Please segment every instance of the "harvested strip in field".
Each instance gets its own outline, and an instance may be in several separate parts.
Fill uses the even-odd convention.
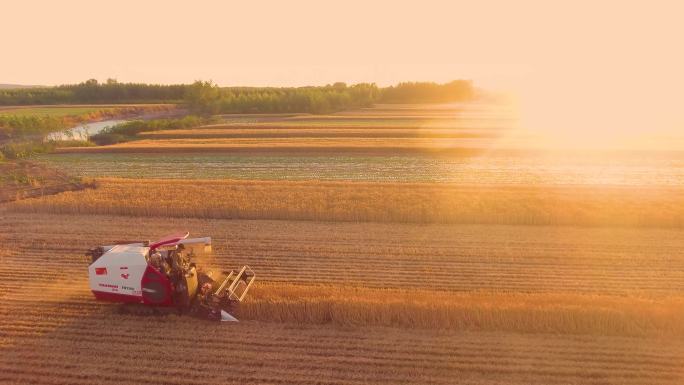
[[[464,186],[443,184],[409,184],[328,182],[212,181],[101,179],[98,188],[77,192],[68,192],[54,196],[12,203],[8,208],[15,212],[78,214],[104,214],[144,216],[245,219],[317,220],[330,221],[428,223],[470,223],[548,225],[659,227],[684,227],[684,190],[676,188],[646,188],[636,189],[613,187]]]
[[[471,116],[466,115],[460,116],[453,114],[438,116],[425,115],[408,117],[400,115],[364,115],[356,116],[352,115],[346,116],[341,115],[321,116],[297,116],[273,121],[247,122],[243,119],[232,121],[223,122],[229,126],[232,122],[237,124],[254,123],[261,127],[327,127],[331,128],[346,127],[416,128],[484,128],[493,127],[504,128],[512,126],[512,120],[506,117],[485,114],[475,114]]]
[[[684,247],[683,230],[668,229],[474,225],[457,225],[227,220],[183,218],[134,218],[121,216],[20,214],[2,213],[0,224],[0,257],[7,269],[0,281],[0,295],[5,290],[21,290],[36,279],[36,265],[46,269],[40,276],[50,279],[63,277],[63,271],[85,271],[87,264],[83,252],[94,245],[110,244],[113,240],[157,238],[182,228],[195,235],[209,235],[213,238],[214,256],[197,261],[202,265],[225,270],[248,264],[257,272],[259,283],[342,285],[351,287],[425,289],[453,292],[483,291],[509,293],[551,294],[555,293],[667,298],[684,294],[684,259],[679,257]],[[26,279],[17,286],[13,279]]]
[[[467,378],[470,383],[503,384],[618,384],[622,385],[653,384],[680,384],[684,374],[681,364],[684,354],[680,339],[585,336],[568,336],[549,334],[477,333],[387,328],[344,328],[310,325],[283,325],[249,321],[229,326],[212,324],[192,319],[172,317],[150,319],[112,315],[108,317],[65,315],[55,312],[57,327],[47,327],[33,315],[18,314],[2,322],[2,329],[9,344],[0,348],[0,382],[11,384],[119,384],[123,381],[150,384],[203,384],[231,383],[347,385],[376,384],[453,384],[455,379]]]
[[[157,152],[207,151],[223,152],[228,151],[262,151],[309,152],[313,151],[373,153],[418,153],[473,154],[480,153],[493,145],[493,138],[335,138],[238,138],[231,139],[221,138],[207,138],[201,139],[187,138],[185,139],[163,139],[157,140],[145,139],[105,146],[85,147],[66,147],[60,148],[55,152],[62,153]]]
[[[533,295],[479,292],[473,293],[450,293],[416,289],[412,290],[356,288],[348,286],[300,286],[288,284],[261,284],[251,290],[249,299],[240,306],[237,313],[240,319],[283,322],[364,326],[390,326],[410,328],[430,328],[485,331],[502,331],[635,336],[648,335],[671,335],[684,337],[684,297],[655,298],[645,299],[622,297],[553,294]]]
[[[324,138],[278,138],[274,140],[267,138],[236,138],[232,139],[218,138],[201,139],[192,138],[152,140],[148,139],[138,140],[110,146],[111,147],[147,147],[151,146],[164,147],[190,146],[188,147],[205,146],[228,147],[263,147],[268,148],[287,147],[304,148],[313,147],[336,148],[373,148],[377,147],[402,148],[455,148],[459,146],[474,147],[484,147],[490,144],[491,140],[476,138],[385,138],[381,137],[357,138]]]
[[[209,129],[240,129],[273,130],[301,129],[312,130],[375,130],[379,131],[404,130],[464,131],[477,130],[501,133],[511,129],[511,125],[505,125],[495,121],[463,120],[414,120],[410,121],[374,119],[365,119],[319,120],[301,119],[291,120],[231,118],[220,123],[202,126],[196,128]]]
[[[239,128],[206,126],[191,129],[150,131],[138,134],[138,137],[149,139],[200,138],[346,138],[355,138],[359,139],[368,138],[492,138],[501,134],[491,130],[470,130],[464,129],[460,130],[448,129],[401,129],[389,128],[385,129],[371,128],[279,128]]]

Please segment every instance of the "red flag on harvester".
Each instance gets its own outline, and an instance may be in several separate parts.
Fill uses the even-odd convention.
[[[107,271],[106,267],[101,267],[97,268],[97,266],[95,269],[96,275],[107,275]]]

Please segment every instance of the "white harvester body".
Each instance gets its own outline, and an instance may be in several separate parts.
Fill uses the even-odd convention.
[[[212,271],[204,271],[195,265],[194,258],[212,252],[210,237],[187,239],[188,233],[178,233],[167,236],[156,242],[121,242],[114,245],[102,246],[89,250],[87,254],[93,259],[88,269],[90,289],[98,300],[115,302],[132,305],[136,304],[157,308],[174,308],[181,312],[187,312],[222,321],[238,321],[229,312],[244,299],[255,278],[253,271],[247,265],[237,271],[230,271],[217,274]]]
[[[126,245],[116,245],[110,248],[89,266],[89,274],[90,288],[97,298],[104,299],[121,300],[125,302],[143,302],[141,281],[148,266],[146,258],[150,248],[139,244],[130,244]]]

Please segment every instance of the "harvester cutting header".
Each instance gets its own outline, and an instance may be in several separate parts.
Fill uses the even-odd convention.
[[[97,299],[124,304],[121,309],[126,312],[140,312],[144,309],[160,312],[166,310],[175,310],[180,313],[187,313],[212,320],[229,321],[238,321],[231,314],[239,302],[243,301],[256,276],[248,266],[244,266],[238,271],[230,271],[218,273],[203,270],[195,265],[193,258],[211,253],[211,237],[187,239],[189,232],[169,235],[153,243],[146,241],[123,242],[113,245],[96,247],[85,253],[93,260],[89,267],[89,276],[90,288]]]

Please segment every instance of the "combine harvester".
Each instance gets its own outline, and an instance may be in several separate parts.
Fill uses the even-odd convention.
[[[147,241],[129,242],[121,242],[115,245],[95,247],[85,254],[93,260],[89,267],[89,277],[90,287],[97,300],[121,303],[122,313],[150,313],[157,314],[170,311],[175,311],[181,314],[186,313],[211,320],[224,321],[238,321],[231,313],[239,303],[243,300],[254,281],[255,275],[247,265],[238,271],[223,272],[219,275],[211,271],[204,271],[196,266],[192,259],[211,253],[211,238],[187,238],[190,233],[180,233],[167,236],[153,243]]]

